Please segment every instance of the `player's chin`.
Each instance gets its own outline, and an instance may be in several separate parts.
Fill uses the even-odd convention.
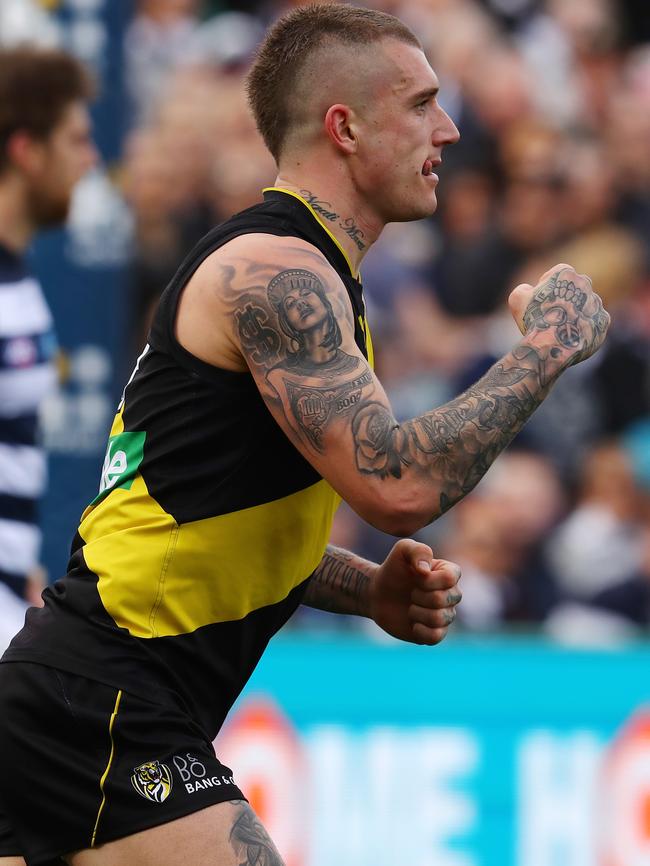
[[[392,215],[388,222],[407,222],[419,220],[432,216],[435,212],[437,208],[437,200],[434,193],[427,198],[423,197],[411,202]]]
[[[415,211],[415,215],[410,218],[412,219],[421,219],[432,216],[436,211],[438,204],[437,197],[434,189],[428,188],[424,192],[413,204],[413,210]]]

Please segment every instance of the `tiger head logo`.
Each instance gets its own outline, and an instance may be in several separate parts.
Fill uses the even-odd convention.
[[[162,803],[168,798],[172,788],[172,774],[166,765],[156,760],[144,763],[134,769],[131,779],[134,788],[140,795],[153,802]]]

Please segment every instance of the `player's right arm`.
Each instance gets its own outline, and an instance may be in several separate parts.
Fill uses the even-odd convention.
[[[269,410],[300,452],[366,521],[394,535],[408,535],[431,522],[469,492],[546,396],[554,382],[567,367],[591,355],[602,343],[610,320],[599,297],[592,290],[590,280],[563,264],[546,273],[537,286],[518,286],[510,296],[510,307],[524,337],[473,386],[451,402],[405,422],[397,423],[384,390],[354,341],[354,325],[349,297],[338,275],[314,248],[295,239],[250,234],[229,244],[212,257],[210,274],[233,355],[244,359]]]

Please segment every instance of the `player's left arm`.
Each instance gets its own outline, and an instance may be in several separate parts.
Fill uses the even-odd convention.
[[[303,603],[309,606],[336,613],[361,615],[372,619],[388,634],[405,641],[421,644],[434,645],[443,640],[456,614],[455,608],[462,598],[458,585],[461,570],[455,563],[435,558],[430,546],[410,539],[403,539],[396,543],[382,564],[373,563],[357,555],[330,545],[310,579]]]

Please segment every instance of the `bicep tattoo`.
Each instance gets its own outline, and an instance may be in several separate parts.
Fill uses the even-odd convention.
[[[236,311],[235,315],[236,323],[242,347],[246,355],[258,366],[268,365],[278,359],[281,345],[280,337],[269,321],[269,316],[262,307],[251,302],[246,304],[243,308]]]
[[[324,453],[324,435],[329,425],[339,418],[350,414],[374,388],[374,380],[368,365],[358,356],[344,350],[340,320],[353,329],[352,310],[343,300],[340,292],[329,290],[320,276],[312,270],[296,268],[273,272],[267,265],[265,275],[271,274],[266,286],[253,286],[238,295],[233,313],[240,344],[247,359],[263,377],[270,394],[280,402],[288,423],[303,441],[319,452]],[[247,266],[246,272],[261,278],[264,270],[261,265],[253,263]]]

